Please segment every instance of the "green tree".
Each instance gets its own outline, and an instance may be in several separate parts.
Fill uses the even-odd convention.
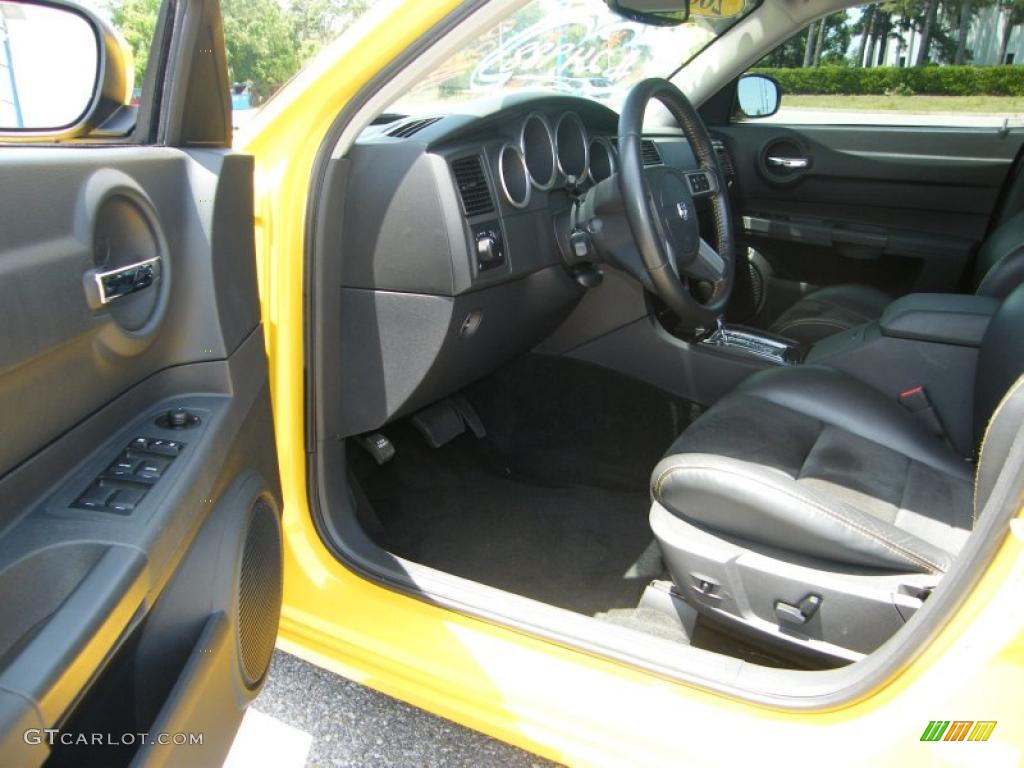
[[[999,0],[1000,14],[1000,23],[1003,24],[1000,37],[1000,43],[997,64],[1004,64],[1006,60],[1010,38],[1014,29],[1024,22],[1024,0]]]
[[[799,68],[807,64],[845,64],[845,56],[851,37],[846,11],[842,11],[828,16],[819,23],[813,23],[801,33],[789,39],[761,60],[756,66],[765,67]],[[824,34],[819,33],[823,22]]]
[[[259,97],[266,97],[291,77],[301,66],[302,60],[294,35],[294,26],[286,11],[274,0],[222,0],[224,35],[231,81],[249,83]]]
[[[148,64],[148,60],[161,0],[125,0],[111,9],[111,22],[121,33],[132,50],[134,61],[136,87],[141,87],[144,74]]]
[[[293,76],[306,61],[337,36],[370,6],[372,0],[294,0],[284,8],[277,0],[221,0],[227,58],[231,80],[250,84],[258,98],[264,98]],[[135,61],[136,84],[140,85],[148,63],[148,57],[161,0],[114,0],[111,4],[111,21],[121,32],[132,49]]]
[[[921,66],[927,64],[929,59],[931,44],[935,29],[939,0],[928,0],[926,8],[921,21],[921,39],[916,62],[916,65]]]
[[[371,0],[293,0],[289,6],[288,13],[293,23],[293,33],[301,61],[305,62],[338,36],[371,6]]]

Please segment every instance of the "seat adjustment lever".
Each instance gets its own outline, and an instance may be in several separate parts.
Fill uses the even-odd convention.
[[[804,624],[814,616],[823,601],[819,595],[813,594],[808,594],[795,605],[779,600],[775,602],[774,608],[776,617],[782,622],[800,625]]]

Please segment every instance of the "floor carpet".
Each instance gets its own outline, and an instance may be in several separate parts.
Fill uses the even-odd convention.
[[[599,368],[569,361],[530,357],[466,391],[489,432],[482,440],[467,432],[436,450],[407,422],[385,429],[398,451],[394,460],[380,468],[363,455],[356,455],[353,470],[380,523],[381,546],[407,559],[511,592],[588,615],[635,606],[646,584],[660,573],[660,564],[651,565],[648,479],[653,466],[694,413],[692,408],[655,390]]]

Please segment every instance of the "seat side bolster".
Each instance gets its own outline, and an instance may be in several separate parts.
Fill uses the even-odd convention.
[[[1004,299],[1018,286],[1024,283],[1024,244],[1021,244],[994,263],[981,278],[976,291],[978,295],[987,296],[998,299]]]
[[[950,566],[953,558],[950,554],[893,525],[836,500],[815,493],[782,472],[756,464],[709,454],[676,454],[664,458],[655,469],[652,482],[652,498],[675,515],[706,528],[839,564],[867,566],[902,572],[944,573]]]

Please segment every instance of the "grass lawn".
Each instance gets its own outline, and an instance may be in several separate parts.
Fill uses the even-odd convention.
[[[801,95],[783,94],[783,107],[861,111],[897,111],[907,113],[958,113],[967,112],[976,113],[1015,114],[1024,113],[1024,97],[976,96],[929,96],[925,95],[903,96],[869,95]]]

